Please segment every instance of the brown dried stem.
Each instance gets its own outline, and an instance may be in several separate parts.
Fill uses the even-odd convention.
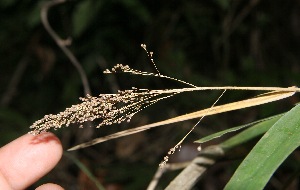
[[[46,3],[42,6],[41,13],[41,19],[44,26],[47,31],[51,36],[64,53],[66,55],[77,70],[79,73],[84,89],[84,93],[87,94],[91,94],[91,90],[90,89],[88,80],[86,75],[81,65],[77,59],[73,54],[67,47],[67,46],[70,42],[70,40],[64,40],[60,38],[57,34],[52,28],[49,23],[48,18],[48,12],[51,7],[64,3],[67,0],[54,0]]]

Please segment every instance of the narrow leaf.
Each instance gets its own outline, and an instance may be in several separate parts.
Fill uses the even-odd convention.
[[[278,120],[265,134],[256,145],[245,159],[240,165],[229,182],[225,188],[226,190],[237,189],[263,189],[275,171],[279,166],[300,144],[300,105],[297,105]]]
[[[204,143],[208,141],[212,140],[216,138],[218,138],[228,133],[234,132],[240,130],[247,128],[256,124],[264,123],[266,121],[271,120],[275,118],[275,122],[276,121],[283,115],[279,115],[275,116],[259,120],[254,122],[239,126],[231,128],[221,131],[218,132],[204,137],[194,142],[197,143]]]
[[[283,114],[272,117],[268,118],[267,118],[263,121],[249,128],[234,136],[220,144],[220,145],[224,151],[230,150],[231,149],[257,137],[262,135],[268,131],[283,115]]]
[[[197,157],[192,160],[188,166],[181,171],[179,175],[177,175],[175,179],[173,179],[166,189],[191,189],[197,181],[201,179],[209,167],[213,165],[217,160],[226,155],[226,152],[258,136],[260,136],[268,130],[283,114],[271,117],[255,122],[255,123],[260,122],[254,125],[240,133],[235,135],[224,142],[220,144],[206,147],[202,150]]]

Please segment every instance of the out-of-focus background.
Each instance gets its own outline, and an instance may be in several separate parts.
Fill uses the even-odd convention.
[[[128,89],[132,87],[155,89],[178,88],[187,87],[173,81],[144,76],[118,75],[103,75],[103,71],[117,64],[123,64],[139,70],[156,73],[156,71],[140,44],[145,43],[149,51],[154,51],[154,61],[162,74],[183,80],[198,86],[269,86],[288,87],[300,84],[300,1],[242,0],[235,1],[225,0],[200,1],[194,0],[147,1],[131,0],[74,0],[55,6],[49,10],[48,20],[55,32],[63,39],[71,40],[69,48],[78,59],[88,78],[93,97],[103,93],[114,93],[120,89]],[[78,98],[84,96],[83,86],[77,71],[65,55],[55,43],[41,23],[40,14],[41,8],[46,1],[32,1],[0,0],[0,7],[0,135],[0,146],[29,131],[29,126],[35,121],[50,113],[54,114],[80,102]],[[70,153],[74,157],[82,164],[108,189],[145,189],[150,182],[159,164],[170,148],[176,144],[197,121],[194,120],[156,128],[145,132],[111,141]],[[89,128],[79,128],[75,125],[54,132],[61,140],[65,149],[82,142],[119,131],[209,107],[221,93],[220,91],[186,93],[161,101],[134,116],[131,122],[119,125],[105,126],[99,129]],[[253,108],[206,117],[186,141],[181,151],[172,156],[171,161],[178,162],[190,159],[196,154],[196,146],[191,143],[204,136],[220,130],[239,125],[286,111],[299,101],[299,95],[289,99]],[[55,169],[39,182],[49,180],[62,185],[67,189],[96,189],[95,185],[67,154]],[[234,162],[222,162],[212,168],[197,187],[208,189],[221,189],[227,182],[239,161]],[[258,92],[237,91],[225,93],[219,104],[247,98],[258,94]],[[177,173],[172,172],[163,177],[160,187],[163,188]]]

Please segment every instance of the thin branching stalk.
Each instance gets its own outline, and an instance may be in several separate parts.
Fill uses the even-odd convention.
[[[291,96],[295,93],[300,91],[300,89],[294,86],[286,88],[276,87],[238,87],[234,86],[216,87],[199,87],[184,81],[167,76],[162,75],[158,70],[152,58],[153,53],[146,50],[146,45],[142,44],[142,48],[146,51],[158,74],[145,72],[133,69],[127,65],[117,64],[113,68],[104,70],[104,73],[108,74],[113,73],[126,73],[135,75],[150,76],[169,79],[192,87],[187,88],[156,90],[132,88],[131,90],[127,90],[119,91],[115,94],[101,94],[97,97],[94,97],[88,94],[86,97],[80,98],[81,102],[80,104],[74,105],[64,111],[54,115],[50,114],[32,124],[31,129],[34,129],[30,133],[35,135],[53,128],[56,130],[64,126],[68,126],[73,123],[79,123],[81,128],[85,122],[90,122],[99,119],[101,120],[97,127],[98,128],[105,125],[119,124],[125,121],[129,122],[135,114],[161,100],[163,100],[184,92],[200,91],[205,90],[223,90],[223,92],[210,108],[186,114],[162,121],[115,133],[107,136],[94,139],[91,141],[73,147],[68,150],[74,150],[86,147],[112,139],[136,133],[155,127],[182,121],[198,118],[199,120],[183,138],[180,142],[175,145],[168,153],[168,155],[173,154],[176,149],[180,149],[182,141],[188,136],[201,121],[206,116],[263,104],[270,102],[279,100]],[[244,90],[269,91],[253,98],[217,106],[215,105],[227,90]],[[165,156],[160,166],[164,166],[168,160],[168,156]]]
[[[47,2],[42,6],[41,13],[41,19],[44,26],[47,31],[54,40],[56,43],[64,53],[66,55],[77,70],[79,73],[84,89],[85,96],[87,94],[91,94],[91,92],[88,80],[86,75],[81,65],[77,59],[73,54],[66,46],[70,44],[70,40],[64,40],[60,38],[57,34],[52,28],[49,23],[48,18],[48,12],[51,7],[64,3],[67,0],[55,0]]]
[[[292,96],[296,92],[290,91],[292,92],[282,92],[272,91],[272,92],[253,98],[221,105],[213,107],[182,115],[161,121],[149,124],[134,128],[125,130],[109,135],[102,137],[97,138],[85,143],[80,144],[73,147],[68,150],[75,150],[83,148],[113,139],[133,134],[140,132],[156,127],[183,121],[200,118],[204,115],[209,116],[207,115],[212,115],[226,112],[245,108],[259,105],[271,102],[276,101]]]

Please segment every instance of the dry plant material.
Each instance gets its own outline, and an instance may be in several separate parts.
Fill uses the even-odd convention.
[[[34,122],[30,128],[34,129],[31,133],[36,135],[42,132],[48,131],[49,129],[54,128],[55,130],[60,128],[64,125],[68,127],[71,123],[78,123],[82,124],[88,121],[93,121],[96,119],[101,119],[102,121],[98,124],[97,128],[106,125],[119,124],[124,121],[129,122],[132,117],[138,112],[152,104],[153,104],[162,99],[167,98],[177,93],[175,92],[171,92],[168,94],[161,94],[157,92],[145,89],[139,89],[133,88],[132,90],[128,90],[120,91],[116,94],[101,94],[97,97],[95,97],[88,95],[85,97],[80,99],[83,103],[78,104],[66,109],[66,110],[55,115],[46,115],[40,120]]]
[[[160,169],[161,168],[165,167],[169,159],[169,156],[175,153],[175,152],[177,148],[180,152],[182,142],[186,139],[186,138],[195,128],[209,112],[209,111],[206,113],[204,113],[204,115],[200,117],[200,119],[198,121],[189,131],[177,144],[168,151],[168,155],[165,156],[163,160],[159,165]],[[209,110],[213,110],[212,109],[215,105],[220,99],[224,94],[226,92],[226,88],[223,92],[213,104]],[[199,145],[197,149],[199,151],[201,151],[201,145]]]
[[[109,135],[91,140],[91,141],[80,144],[73,147],[68,150],[75,150],[83,148],[113,139],[133,134],[147,130],[156,127],[174,123],[202,117],[205,116],[217,114],[248,107],[264,104],[270,102],[275,101],[286,98],[292,96],[295,92],[293,87],[290,91],[285,92],[285,91],[281,92],[273,91],[275,92],[266,93],[257,97],[240,101],[217,106],[215,106],[212,108],[205,109],[175,117],[165,120],[149,124],[138,127],[125,130]]]
[[[92,121],[99,118],[101,122],[97,125],[97,129],[105,125],[119,124],[122,122],[129,122],[134,115],[145,108],[159,101],[173,96],[180,93],[193,91],[210,90],[223,90],[223,92],[214,104],[210,108],[179,116],[162,121],[130,129],[92,140],[74,147],[68,150],[74,150],[92,145],[112,139],[136,133],[155,127],[191,119],[200,118],[200,119],[180,142],[170,149],[169,154],[173,154],[187,136],[199,123],[205,116],[253,106],[275,101],[291,96],[296,92],[300,92],[300,89],[296,87],[283,88],[275,87],[237,87],[233,86],[217,87],[199,87],[184,81],[160,74],[153,60],[153,52],[148,52],[145,44],[141,44],[142,48],[146,51],[157,72],[158,73],[151,73],[135,70],[126,65],[118,64],[111,69],[104,70],[104,73],[127,73],[136,75],[151,76],[169,79],[189,86],[188,88],[156,90],[131,88],[130,90],[117,91],[119,92],[115,94],[101,94],[96,97],[89,95],[79,99],[83,102],[66,109],[66,110],[55,115],[52,114],[46,115],[41,119],[33,123],[29,128],[32,129],[31,134],[36,135],[51,129],[57,130],[63,126],[68,127],[70,124],[79,123],[81,128],[85,122]],[[227,90],[250,90],[271,91],[253,98],[218,106],[214,106],[225,92]],[[168,156],[166,156],[161,166],[165,165],[168,159]]]
[[[97,97],[94,97],[88,94],[84,97],[79,99],[83,102],[72,106],[64,111],[54,115],[52,114],[46,115],[41,119],[33,123],[30,128],[34,130],[29,133],[36,135],[52,128],[56,130],[64,126],[68,127],[70,124],[79,123],[81,128],[84,122],[93,121],[97,118],[103,120],[98,124],[97,128],[106,125],[119,124],[124,121],[130,122],[130,120],[136,113],[160,100],[167,98],[185,91],[167,90],[158,90],[138,89],[134,87],[130,90],[119,91],[115,94],[101,94]],[[189,83],[160,74],[152,58],[153,52],[148,52],[145,44],[141,44],[142,48],[146,51],[158,74],[150,73],[132,69],[127,65],[118,64],[111,69],[107,69],[103,72],[106,74],[117,73],[128,73],[136,75],[153,76],[170,79],[190,86],[197,87]]]

